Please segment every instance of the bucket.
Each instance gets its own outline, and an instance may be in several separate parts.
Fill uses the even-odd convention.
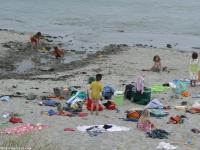
[[[139,92],[134,91],[132,92],[133,102],[137,104],[144,105],[148,104],[150,102],[151,96],[151,89],[149,88],[144,87],[144,92],[142,94]]]
[[[118,106],[123,105],[124,97],[124,91],[116,91],[114,94],[114,98],[113,98],[116,105]]]

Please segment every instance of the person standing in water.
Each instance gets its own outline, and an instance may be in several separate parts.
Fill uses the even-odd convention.
[[[53,54],[56,58],[57,59],[63,56],[64,56],[64,52],[63,49],[59,49],[58,47],[54,47]]]
[[[31,38],[30,39],[32,48],[36,49],[35,48],[37,49],[40,42],[40,40],[42,36],[41,32],[37,32],[35,35],[31,36]]]

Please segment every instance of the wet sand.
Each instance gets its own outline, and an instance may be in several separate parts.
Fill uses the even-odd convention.
[[[163,140],[147,138],[145,134],[136,128],[136,123],[123,121],[118,118],[125,118],[125,111],[131,108],[142,108],[145,106],[140,106],[125,100],[124,105],[119,107],[120,112],[105,110],[98,116],[90,115],[84,118],[75,117],[45,116],[41,116],[40,112],[54,108],[43,106],[39,106],[33,102],[25,103],[27,101],[24,97],[18,98],[12,98],[10,102],[0,102],[0,113],[7,111],[12,111],[24,114],[23,119],[24,123],[42,123],[50,125],[51,127],[35,133],[45,140],[47,139],[50,143],[57,144],[62,149],[70,149],[91,150],[95,149],[104,150],[127,150],[131,149],[138,150],[155,150],[159,142],[164,141],[178,146],[178,150],[191,150],[189,149],[199,150],[200,148],[199,144],[200,136],[191,132],[191,128],[200,128],[199,119],[199,114],[189,114],[182,111],[178,111],[174,109],[174,106],[179,105],[183,101],[187,101],[189,106],[196,100],[191,97],[181,99],[169,100],[169,91],[161,93],[153,94],[151,97],[162,98],[162,104],[169,105],[173,108],[169,112],[170,115],[161,119],[151,118],[155,124],[157,128],[164,129],[171,134],[167,140]],[[86,90],[88,77],[97,73],[103,73],[103,78],[102,82],[105,84],[110,84],[118,90],[124,90],[124,86],[123,83],[128,84],[135,80],[136,76],[141,74],[145,76],[145,85],[149,87],[151,85],[157,83],[165,83],[175,79],[181,79],[188,78],[188,64],[191,53],[187,52],[181,52],[171,49],[166,49],[144,48],[122,46],[120,50],[116,53],[114,52],[109,55],[100,54],[90,60],[90,62],[82,66],[68,70],[67,69],[60,72],[51,72],[51,74],[42,74],[30,76],[24,79],[17,79],[13,78],[9,79],[1,79],[0,94],[3,95],[12,95],[17,92],[21,92],[27,94],[31,92],[35,94],[39,97],[43,96],[52,95],[54,87],[71,86],[81,86],[81,90]],[[131,127],[130,132],[107,132],[95,137],[91,137],[86,133],[82,133],[78,131],[72,132],[63,132],[64,128],[69,127],[75,128],[81,125],[108,124],[110,123],[121,126]],[[155,54],[159,54],[162,60],[162,64],[169,67],[170,72],[152,73],[154,72],[144,72],[140,69],[149,69],[152,65],[152,59]],[[178,114],[188,116],[184,123],[176,125],[171,124],[167,124],[169,117]],[[189,88],[188,89],[190,93],[199,93],[199,87]],[[195,144],[188,148],[184,143],[188,141],[188,139],[192,139]],[[5,121],[1,117],[0,121]],[[84,112],[88,112],[85,108]],[[40,140],[41,144],[44,140]]]

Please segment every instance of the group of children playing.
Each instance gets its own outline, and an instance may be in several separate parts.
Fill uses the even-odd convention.
[[[199,80],[200,82],[200,66],[198,58],[198,54],[197,52],[193,52],[192,55],[192,57],[189,64],[189,69],[190,79],[190,83],[191,87],[197,86],[196,85]],[[160,59],[159,55],[155,55],[153,58],[154,65],[153,66],[150,70],[154,72],[156,72],[167,71],[167,67],[162,67],[161,61],[161,57]],[[144,71],[146,71],[145,69]]]
[[[102,77],[102,75],[101,74],[97,74],[96,77],[96,81],[94,81],[90,84],[90,88],[89,97],[92,101],[91,112],[92,115],[93,113],[94,107],[96,107],[96,115],[98,115],[98,107],[100,103],[101,95],[103,89],[103,85],[101,81]],[[155,126],[150,120],[150,114],[147,108],[145,108],[142,112],[137,124],[137,128],[138,128],[143,131],[148,132],[155,128]],[[195,52],[192,53],[192,58],[190,61],[189,69],[190,73],[190,81],[192,87],[195,83],[195,85],[199,78],[199,69],[198,54]],[[153,59],[154,64],[150,71],[152,71],[156,72],[165,71],[166,67],[162,67],[161,60],[159,56],[157,55],[155,55]]]
[[[37,32],[36,34],[30,37],[31,45],[33,49],[37,49],[40,44],[40,39],[41,41],[42,36],[41,32]],[[57,48],[59,47],[54,47],[54,49],[52,53],[52,55],[54,55],[56,59],[60,58],[60,57],[64,56],[64,50],[62,49]]]
[[[92,101],[91,109],[91,113],[92,115],[95,107],[96,109],[96,115],[98,115],[98,113],[100,101],[102,97],[103,85],[101,81],[102,77],[101,73],[96,75],[96,80],[91,83],[89,87],[89,99],[93,100]],[[198,53],[194,52],[192,54],[192,58],[190,61],[189,69],[190,75],[190,82],[191,86],[196,86],[197,81],[200,79],[200,70],[198,58]],[[149,118],[150,116],[149,112],[147,108],[145,108],[142,113],[138,121],[137,126],[140,130],[147,132],[151,131],[155,126],[150,120]],[[161,59],[159,55],[155,55],[153,58],[153,60],[154,64],[150,70],[154,72],[156,72],[167,71],[167,67],[163,67],[161,61]],[[30,38],[32,46],[35,47],[37,47],[40,41],[40,39],[42,36],[42,35],[39,31],[38,33],[34,35]],[[58,58],[64,55],[64,51],[58,48],[59,47],[54,47],[54,50],[52,54],[57,58]]]

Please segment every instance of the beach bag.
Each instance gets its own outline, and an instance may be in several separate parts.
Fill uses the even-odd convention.
[[[106,86],[103,88],[102,95],[105,99],[111,99],[114,93],[113,89],[111,88],[113,87],[107,86]]]
[[[105,109],[112,110],[116,109],[116,104],[114,102],[109,101],[103,105],[107,108]]]
[[[138,120],[139,119],[141,115],[141,111],[137,110],[133,111],[127,112],[127,118],[130,119],[137,119]]]
[[[129,100],[133,99],[132,98],[132,93],[134,86],[135,85],[129,84],[127,85],[126,85],[124,93],[125,98]]]
[[[22,119],[17,117],[11,117],[9,121],[10,122],[14,124],[17,123],[23,123]]]

